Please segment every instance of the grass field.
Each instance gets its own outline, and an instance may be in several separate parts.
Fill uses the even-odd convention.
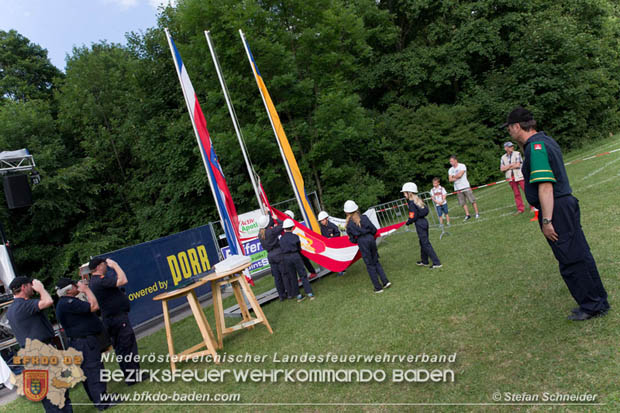
[[[531,215],[511,216],[515,209],[512,192],[505,183],[476,191],[482,217],[462,224],[463,212],[451,198],[449,206],[454,223],[449,234],[440,241],[438,229],[432,229],[431,240],[444,266],[435,271],[416,266],[419,250],[416,233],[400,230],[380,245],[381,262],[393,286],[382,294],[375,294],[362,261],[354,264],[342,278],[331,275],[311,285],[317,297],[315,301],[272,303],[263,308],[275,332],[271,336],[263,326],[226,337],[222,353],[266,355],[265,363],[181,364],[187,369],[365,369],[386,371],[385,382],[355,383],[286,383],[281,379],[275,383],[242,383],[227,375],[223,383],[144,383],[128,388],[119,383],[111,383],[108,390],[120,393],[150,392],[239,393],[241,403],[176,406],[160,404],[140,405],[126,403],[111,410],[133,412],[203,411],[209,409],[260,411],[282,410],[417,411],[587,411],[620,412],[620,315],[617,298],[620,287],[620,192],[612,185],[620,179],[620,151],[566,167],[575,196],[581,200],[582,223],[613,307],[608,316],[579,323],[565,319],[575,304],[560,276],[558,266],[536,223],[529,222]],[[457,354],[455,363],[360,362],[290,363],[274,362],[273,353],[279,356],[300,354],[377,355]],[[599,405],[506,405],[505,393],[537,395],[541,404],[544,393],[592,394]],[[393,383],[391,373],[398,369],[453,369],[454,383]],[[199,342],[200,336],[192,317],[174,324],[173,333],[180,348]],[[566,162],[620,148],[620,136],[566,155]],[[139,341],[140,354],[168,354],[163,330]],[[21,399],[1,408],[0,412],[41,411],[41,406]],[[71,392],[75,412],[95,411],[94,407],[75,405],[89,402],[81,385]],[[257,282],[257,293],[273,287],[271,276]],[[167,368],[167,363],[143,363],[142,368]],[[212,307],[204,310],[214,328]],[[503,400],[496,404],[492,396],[499,391]],[[108,363],[106,368],[117,369],[116,363]]]

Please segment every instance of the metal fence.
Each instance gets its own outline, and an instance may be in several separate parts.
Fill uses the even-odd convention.
[[[408,219],[408,208],[405,198],[387,202],[371,207],[375,209],[380,226],[383,227],[402,222]],[[439,225],[439,221],[435,206],[431,198],[430,192],[425,192],[417,195],[424,200],[427,208],[429,208],[429,213],[426,218],[431,226]]]
[[[297,220],[302,219],[301,213],[296,198],[289,199],[272,204],[272,207],[284,212],[284,211],[289,210],[293,211]],[[306,195],[312,208],[315,215],[316,216],[321,209],[317,193],[314,191]]]

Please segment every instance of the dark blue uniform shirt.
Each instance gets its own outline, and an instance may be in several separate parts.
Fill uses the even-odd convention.
[[[377,231],[376,227],[372,223],[368,217],[364,215],[361,215],[360,227],[354,223],[353,219],[350,219],[347,225],[346,230],[349,240],[353,243],[357,244],[360,238],[366,236],[371,236],[374,241],[374,236]]]
[[[259,237],[260,242],[264,250],[270,252],[279,247],[279,237],[283,230],[282,226],[280,221],[278,221],[278,225],[274,226],[274,222],[272,218],[270,218],[270,221],[265,231],[265,239],[262,239]]]
[[[9,307],[7,311],[7,317],[12,330],[20,346],[25,348],[25,343],[27,338],[39,340],[43,342],[49,342],[54,336],[54,331],[50,322],[43,312],[38,307],[40,299],[32,299],[26,300],[22,298],[15,298],[13,303]]]
[[[56,309],[57,319],[63,327],[68,337],[73,338],[84,337],[92,335],[97,335],[103,330],[103,325],[99,318],[91,311],[90,304],[75,297],[64,296],[59,299]]]
[[[327,225],[324,225],[320,224],[320,228],[322,236],[329,238],[335,237],[339,237],[340,235],[340,231],[338,227],[333,223],[329,221],[328,220]]]
[[[423,218],[428,215],[429,211],[426,207],[422,208],[418,207],[413,200],[408,200],[407,203],[409,214],[408,219],[405,225],[410,225],[412,222],[417,224],[418,220]]]
[[[282,253],[287,254],[296,253],[300,253],[301,251],[300,241],[299,237],[295,234],[291,232],[286,232],[286,230],[280,239],[280,246]]]
[[[89,286],[96,297],[103,317],[112,317],[119,314],[130,312],[130,303],[127,297],[121,289],[116,286],[117,280],[117,273],[112,269],[110,267],[103,278],[97,275],[91,276]]]
[[[555,140],[548,136],[543,132],[538,132],[529,138],[524,147],[524,161],[522,167],[522,172],[524,176],[525,186],[525,192],[528,203],[534,206],[535,208],[540,209],[540,201],[538,195],[538,184],[542,182],[551,182],[553,185],[553,192],[554,198],[558,198],[568,195],[572,193],[565,167],[560,147]]]

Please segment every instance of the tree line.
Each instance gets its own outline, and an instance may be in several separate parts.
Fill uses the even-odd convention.
[[[619,6],[611,0],[477,0],[251,0],[240,2],[221,0],[180,0],[176,6],[160,9],[157,26],[140,33],[128,33],[126,45],[101,42],[74,48],[62,73],[49,62],[46,51],[15,31],[0,31],[0,150],[30,149],[43,179],[33,190],[34,204],[29,208],[9,211],[4,204],[0,208],[0,219],[12,241],[17,271],[48,282],[73,273],[89,256],[146,241],[217,220],[216,211],[163,30],[169,28],[187,68],[203,108],[211,136],[239,212],[256,209],[256,202],[203,32],[210,29],[252,161],[272,202],[293,197],[284,167],[237,30],[243,29],[293,148],[309,191],[316,191],[325,210],[338,217],[345,199],[355,199],[362,208],[399,197],[400,184],[409,180],[428,190],[435,175],[445,179],[449,155],[456,154],[467,166],[472,186],[501,178],[497,163],[508,134],[498,128],[511,108],[520,104],[532,109],[541,127],[567,149],[617,132],[619,121]]]

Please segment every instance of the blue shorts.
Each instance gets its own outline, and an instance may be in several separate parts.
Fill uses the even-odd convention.
[[[448,215],[448,205],[447,203],[443,205],[436,205],[436,208],[438,216],[440,217],[444,214]]]

